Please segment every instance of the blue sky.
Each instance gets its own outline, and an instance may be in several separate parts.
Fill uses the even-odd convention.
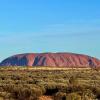
[[[1,45],[0,52],[0,61],[7,57],[12,55],[15,54],[33,52],[69,52],[80,53],[90,55],[95,57],[100,58],[100,0],[1,0],[0,3],[0,47]]]

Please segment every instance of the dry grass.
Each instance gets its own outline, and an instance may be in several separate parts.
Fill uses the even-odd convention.
[[[98,70],[93,69],[89,68],[59,68],[41,67],[36,67],[32,68],[26,67],[1,67],[0,70],[0,98],[4,100],[39,100],[37,99],[44,100],[50,100],[48,99],[55,100],[67,100],[67,98],[74,98],[73,100],[75,100],[75,98],[78,98],[78,99],[83,98],[82,100],[90,100],[88,99],[95,100],[99,100],[100,98],[100,71]]]

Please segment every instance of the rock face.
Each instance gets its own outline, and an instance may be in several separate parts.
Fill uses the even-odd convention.
[[[0,66],[43,66],[58,67],[99,67],[100,65],[100,60],[93,57],[92,57],[85,55],[80,54],[68,53],[29,53],[25,54],[20,54],[12,56],[4,60],[0,63]]]

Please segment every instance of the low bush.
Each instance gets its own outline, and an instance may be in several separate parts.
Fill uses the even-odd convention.
[[[82,100],[80,95],[76,93],[71,93],[66,96],[66,100]]]
[[[61,92],[57,92],[54,96],[54,100],[66,100],[66,93]]]
[[[13,97],[14,98],[18,100],[37,100],[39,96],[40,97],[42,94],[41,90],[37,89],[33,88],[35,89],[23,88],[15,88],[13,91],[12,95]]]

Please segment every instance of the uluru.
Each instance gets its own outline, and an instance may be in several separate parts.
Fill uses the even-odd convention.
[[[69,53],[26,53],[24,54],[19,54],[9,57],[1,62],[0,65],[1,66],[43,66],[58,67],[99,67],[100,65],[100,60],[96,58],[89,56],[81,54]]]

